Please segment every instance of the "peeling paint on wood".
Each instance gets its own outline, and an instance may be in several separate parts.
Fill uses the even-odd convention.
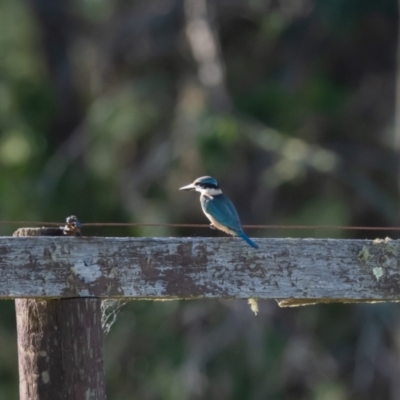
[[[105,389],[103,359],[103,332],[101,324],[101,300],[89,298],[69,299],[20,299],[15,300],[18,340],[19,375],[20,389],[20,400],[105,400]],[[23,271],[17,276],[0,274],[1,278],[7,277],[6,284],[12,284],[17,278],[26,281],[23,285],[34,285],[49,284],[51,279],[44,270],[40,282],[31,279],[40,268],[40,257],[25,248],[20,248],[20,260],[28,260],[26,265],[33,269]],[[63,247],[54,242],[50,248],[41,249],[41,255],[51,262],[50,269],[57,265],[57,258],[64,257]],[[47,235],[58,235],[58,229],[34,228],[26,228],[16,231],[15,236],[29,235],[34,236]],[[87,283],[92,282],[92,272],[86,280],[86,270],[81,271],[82,264],[76,263],[75,272]],[[4,260],[11,255],[3,251],[10,246],[4,244],[0,238],[0,265],[7,265]],[[17,273],[18,264],[11,268]]]
[[[90,237],[6,237],[0,238],[0,298],[27,297],[52,298],[85,297],[151,299],[238,298],[289,299],[343,301],[365,300],[390,301],[400,300],[400,267],[399,263],[400,241],[385,241],[317,239],[257,239],[260,250],[253,250],[236,238],[112,238]]]

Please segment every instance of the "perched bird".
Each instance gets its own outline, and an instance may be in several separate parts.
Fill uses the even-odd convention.
[[[203,211],[208,219],[211,221],[210,228],[221,230],[231,235],[240,237],[255,249],[259,246],[255,243],[243,232],[238,214],[233,204],[222,192],[216,180],[208,175],[197,179],[191,184],[180,188],[179,190],[190,191],[197,191],[201,193],[200,200]]]

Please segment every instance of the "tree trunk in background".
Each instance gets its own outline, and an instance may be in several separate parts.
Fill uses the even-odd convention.
[[[397,53],[396,76],[396,93],[395,104],[394,143],[394,147],[397,154],[397,180],[398,194],[400,197],[400,22],[400,0],[398,0],[398,6],[397,43]],[[399,210],[397,219],[400,220],[400,210]]]
[[[73,68],[69,55],[70,47],[70,42],[76,29],[69,12],[70,2],[66,0],[30,0],[31,7],[36,15],[41,35],[43,51],[47,62],[51,82],[56,96],[55,103],[56,111],[51,125],[48,131],[48,136],[49,142],[54,149],[67,140],[71,133],[80,123],[82,116],[78,93],[75,86]]]
[[[217,37],[211,26],[206,0],[185,0],[186,31],[193,55],[198,64],[198,73],[199,79],[208,92],[210,103],[214,111],[223,113],[231,111],[232,107],[232,103],[225,86],[225,72],[219,44]]]

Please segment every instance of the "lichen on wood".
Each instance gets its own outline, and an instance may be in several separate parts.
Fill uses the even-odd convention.
[[[80,237],[35,237],[31,238],[0,238],[0,297],[10,298],[23,296],[43,298],[94,297],[106,299],[136,299],[161,300],[211,298],[274,299],[280,300],[295,299],[303,301],[395,301],[400,299],[400,271],[398,258],[400,241],[341,240],[333,239],[258,239],[260,250],[248,252],[246,244],[235,238],[124,238]]]

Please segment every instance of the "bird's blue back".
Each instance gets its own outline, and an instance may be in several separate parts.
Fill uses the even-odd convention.
[[[221,194],[210,197],[206,195],[202,195],[200,198],[201,205],[204,212],[211,215],[216,221],[232,230],[237,234],[242,231],[240,220],[237,212],[232,202],[224,194]]]

